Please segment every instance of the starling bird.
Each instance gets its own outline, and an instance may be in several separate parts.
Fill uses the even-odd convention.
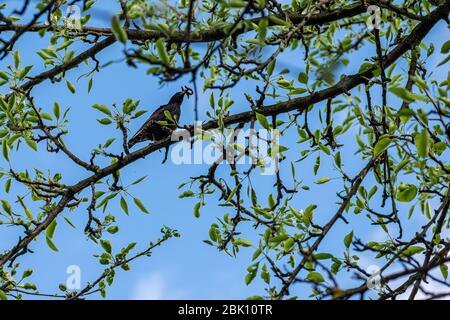
[[[128,148],[132,148],[137,143],[150,140],[153,141],[158,141],[168,137],[176,128],[176,124],[172,122],[174,121],[178,122],[181,112],[181,105],[186,94],[188,98],[193,94],[192,89],[184,86],[181,91],[172,96],[168,104],[160,106],[149,118],[133,137],[128,141]],[[167,113],[169,113],[172,119],[168,119]]]

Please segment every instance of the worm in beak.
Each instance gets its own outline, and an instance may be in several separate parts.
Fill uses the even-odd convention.
[[[182,91],[188,98],[188,100],[190,96],[193,95],[193,90],[190,88],[186,86],[182,86],[181,91],[182,89]]]

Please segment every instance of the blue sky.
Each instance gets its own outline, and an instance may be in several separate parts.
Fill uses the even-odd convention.
[[[114,200],[106,210],[116,216],[120,230],[119,234],[106,236],[117,249],[131,242],[138,242],[138,249],[158,237],[163,224],[180,231],[181,238],[171,240],[155,250],[152,257],[139,259],[132,263],[130,272],[119,271],[114,284],[108,291],[108,298],[115,299],[218,299],[245,298],[252,295],[264,295],[264,287],[259,279],[247,287],[244,282],[247,267],[251,262],[252,249],[242,249],[238,257],[233,258],[203,243],[208,237],[208,229],[225,211],[215,206],[215,197],[209,198],[199,220],[193,216],[194,200],[177,198],[181,191],[176,188],[191,177],[205,173],[209,167],[205,165],[174,165],[169,161],[162,166],[163,153],[157,152],[125,168],[121,173],[125,184],[147,175],[147,181],[132,189],[131,193],[142,200],[151,213],[146,216],[134,208],[127,217]],[[92,92],[87,95],[87,80],[75,81],[86,69],[85,65],[69,72],[65,76],[77,86],[77,94],[71,94],[67,89],[64,81],[54,84],[47,81],[36,87],[33,91],[37,104],[48,111],[57,100],[63,108],[70,107],[70,132],[65,141],[72,150],[83,159],[89,159],[91,149],[112,136],[120,138],[120,134],[111,127],[100,126],[95,119],[100,115],[90,107],[95,103],[110,105],[115,103],[119,105],[128,98],[141,101],[141,107],[150,111],[167,102],[168,98],[183,85],[189,85],[189,77],[162,87],[155,78],[146,75],[145,68],[134,69],[121,62],[112,64],[96,75]],[[56,292],[58,284],[67,282],[66,268],[70,265],[78,265],[81,269],[83,283],[93,280],[103,271],[92,254],[101,252],[100,248],[86,239],[82,232],[88,215],[83,207],[72,212],[63,212],[78,228],[73,229],[60,218],[55,240],[60,252],[53,252],[46,245],[43,237],[32,243],[31,249],[35,252],[18,258],[22,264],[35,270],[31,280],[37,283],[42,292]],[[299,165],[297,169],[312,188],[308,193],[299,194],[294,203],[300,209],[312,203],[319,203],[317,222],[323,222],[337,209],[335,192],[342,182],[338,179],[318,188],[311,183],[322,176],[338,177],[338,173],[332,168],[330,160],[326,160],[317,177],[313,176],[311,167],[315,157]],[[73,183],[86,176],[86,172],[78,168],[60,154],[47,153],[41,146],[37,154],[25,149],[12,156],[12,163],[15,168],[47,168],[61,172],[65,183]],[[367,219],[362,215],[352,219],[352,225],[341,224],[322,245],[321,251],[344,252],[344,247],[341,238],[353,229],[360,231],[356,235],[367,240],[383,239],[385,235],[376,227],[367,227]],[[44,69],[35,51],[48,45],[47,39],[40,39],[37,34],[30,34],[23,37],[17,46],[21,52],[24,65],[35,64],[31,74],[37,74]],[[347,133],[341,142],[350,145],[342,152],[343,160],[349,173],[356,174],[364,165],[354,153],[354,130]],[[254,94],[254,86],[245,82],[231,92],[235,100],[232,112],[237,113],[248,108],[243,92]],[[364,59],[373,55],[373,47],[369,46],[351,57],[351,64],[342,71],[348,74],[355,73]],[[101,62],[121,60],[123,45],[116,44],[97,55]],[[0,235],[0,250],[11,247],[17,239],[17,230],[2,227]],[[280,69],[287,66],[293,68],[294,77],[302,69],[300,57],[288,53],[278,64]],[[262,199],[272,190],[274,177],[255,177]],[[281,144],[293,148],[286,154],[296,159],[301,148],[294,144],[295,136],[291,133],[281,138]],[[181,122],[187,124],[194,120],[193,100],[184,101]],[[427,42],[442,39],[444,34],[450,35],[445,25],[441,23],[426,37]],[[199,92],[199,112],[202,120],[208,107],[209,93]],[[129,127],[134,133],[145,120],[145,115]],[[292,292],[304,297],[304,288],[297,286]],[[103,9],[114,13],[115,8],[111,0]],[[105,24],[104,20],[97,20],[94,15],[89,25]],[[442,59],[438,54],[429,65],[435,66]],[[256,234],[250,229],[243,228],[239,230],[250,233],[249,238],[254,238]],[[443,78],[447,71],[441,67],[438,78]],[[287,166],[282,174],[289,178],[290,171]],[[411,224],[423,220],[416,215]],[[8,167],[1,159],[0,167]],[[116,143],[114,149],[120,150],[120,145]],[[318,125],[317,120],[312,120],[312,125]],[[219,173],[227,172],[224,168],[220,168]],[[367,266],[373,263],[367,258]],[[11,197],[2,193],[2,198]],[[5,93],[5,88],[1,88],[1,93]]]

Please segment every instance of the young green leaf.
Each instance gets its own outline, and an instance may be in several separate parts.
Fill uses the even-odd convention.
[[[56,119],[59,119],[60,115],[60,106],[58,102],[55,102],[53,108],[53,114],[55,115]]]
[[[101,112],[110,116],[112,116],[111,112],[107,106],[98,104],[95,104],[91,107],[95,109],[96,109]]]
[[[157,51],[159,57],[164,64],[169,64],[170,60],[168,53],[165,46],[165,42],[163,38],[161,38],[157,40],[155,44]]]
[[[325,281],[323,277],[320,273],[313,271],[312,271],[307,275],[306,280],[307,280],[311,281],[315,283],[320,283]]]
[[[8,300],[8,298],[5,292],[1,290],[0,291],[0,300]]]
[[[122,196],[120,200],[120,205],[122,209],[125,213],[127,215],[129,214],[128,205],[126,201]]]
[[[138,198],[134,198],[134,202],[137,207],[143,212],[148,214],[149,213],[145,206],[143,204]]]
[[[352,242],[354,233],[352,230],[351,232],[344,237],[344,243],[347,249],[348,248],[349,248]]]
[[[116,39],[122,43],[124,44],[127,42],[128,38],[126,31],[122,28],[120,21],[117,17],[118,16],[114,16],[112,20],[111,27],[112,25],[112,30]]]
[[[390,138],[386,137],[385,138],[381,138],[376,144],[374,148],[373,153],[374,157],[376,157],[387,149],[392,141]]]
[[[46,229],[46,237],[50,239],[52,239],[54,235],[57,225],[57,224],[56,220],[53,220]]]
[[[3,140],[2,143],[2,153],[4,158],[8,161],[10,160],[9,157],[9,146],[6,140]]]
[[[427,157],[429,152],[429,134],[427,129],[425,129],[421,132],[416,134],[415,138],[415,142],[418,154],[421,157]]]
[[[270,128],[269,124],[265,116],[257,112],[256,113],[256,117],[261,126],[267,130],[271,129]]]
[[[56,252],[60,251],[59,250],[55,245],[50,238],[46,237],[46,242],[49,248],[54,251]]]
[[[112,250],[112,246],[110,242],[111,241],[105,240],[100,240],[100,243],[102,247],[105,251],[106,252],[110,254],[111,254]]]
[[[69,90],[72,94],[75,94],[76,93],[76,89],[74,85],[68,80],[66,80],[66,84]]]
[[[397,190],[396,197],[398,201],[403,202],[409,202],[413,200],[416,196],[418,191],[418,189],[415,185],[411,184],[401,183],[398,188]]]
[[[238,238],[234,240],[234,244],[237,245],[245,247],[249,247],[253,245],[252,244],[250,240],[242,238]]]
[[[200,214],[201,202],[199,202],[195,205],[194,210],[194,216],[197,218],[201,217],[200,216]]]
[[[332,179],[328,177],[324,177],[319,179],[313,182],[316,184],[323,184],[328,182]]]

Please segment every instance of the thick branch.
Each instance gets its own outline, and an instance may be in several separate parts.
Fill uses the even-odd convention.
[[[131,29],[127,29],[128,39],[134,41],[156,40],[160,38],[166,38],[168,42],[177,43],[186,42],[189,38],[189,42],[211,42],[221,40],[227,37],[227,25],[200,31],[191,29],[189,37],[187,30],[178,30],[171,33],[170,35],[165,32],[160,31]],[[350,18],[366,12],[366,6],[361,5],[350,6],[333,10],[333,11],[312,15],[308,21],[307,25],[321,25],[346,18]],[[83,35],[102,36],[112,36],[114,32],[109,28],[83,27],[81,32],[75,34]],[[41,24],[27,28],[26,32],[38,32],[42,30],[55,31],[60,30],[62,26],[52,26]],[[5,31],[19,31],[25,28],[25,25],[18,24],[0,25],[0,32]],[[295,24],[302,22],[306,15],[294,14],[287,12],[292,22]],[[235,36],[253,30],[249,30],[244,27],[236,29]],[[257,24],[261,18],[255,18],[247,20]]]

